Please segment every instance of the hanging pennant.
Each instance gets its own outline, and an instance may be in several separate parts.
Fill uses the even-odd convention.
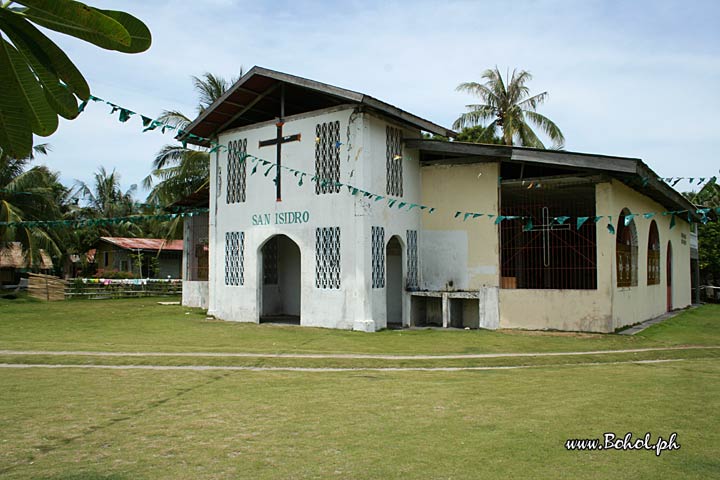
[[[576,221],[576,229],[579,230],[583,225],[589,218],[590,217],[578,217]]]

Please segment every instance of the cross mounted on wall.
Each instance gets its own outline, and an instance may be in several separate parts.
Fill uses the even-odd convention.
[[[283,132],[285,109],[285,87],[283,83],[281,86],[280,105],[280,115],[276,124],[276,137],[268,140],[259,141],[259,148],[275,145],[276,147],[276,176],[275,180],[276,188],[276,201],[281,201],[281,160],[282,144],[301,140],[301,134],[296,134],[283,136]]]
[[[553,218],[550,216],[548,207],[542,207],[542,224],[533,226],[529,231],[533,232],[538,231],[542,232],[543,256],[543,264],[546,268],[550,266],[550,258],[551,254],[550,243],[550,232],[556,230],[570,230],[570,225],[566,223],[561,224],[555,222]]]

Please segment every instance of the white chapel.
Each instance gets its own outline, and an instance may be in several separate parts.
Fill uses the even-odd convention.
[[[639,159],[424,139],[423,132],[453,138],[454,132],[365,94],[254,66],[184,131],[179,139],[212,149],[210,186],[186,201],[187,205],[208,206],[209,214],[186,218],[183,304],[207,308],[208,313],[224,320],[247,322],[285,322],[308,326],[374,331],[388,327],[427,326],[470,328],[514,328],[609,332],[690,304],[690,222],[694,220],[694,207]]]

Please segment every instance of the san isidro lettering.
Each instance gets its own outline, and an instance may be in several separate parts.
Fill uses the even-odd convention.
[[[252,226],[258,226],[274,224],[278,225],[295,224],[305,223],[309,222],[309,211],[291,211],[289,212],[277,212],[273,214],[269,213],[255,214],[252,215]]]

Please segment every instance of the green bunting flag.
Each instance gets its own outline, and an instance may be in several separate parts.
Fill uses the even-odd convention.
[[[227,146],[219,144],[215,141],[186,131],[177,127],[140,114],[144,133],[159,128],[163,134],[168,130],[175,131],[183,147],[187,149],[188,139],[204,145],[210,145],[209,153],[214,153],[229,150]],[[339,187],[347,186],[350,194],[354,196],[360,193],[366,198],[374,198],[376,202],[387,198],[389,209],[397,204],[399,210],[407,206],[409,211],[416,207],[431,214],[435,212],[436,208],[414,203],[404,202],[366,191],[351,185],[311,176],[311,181],[318,182],[323,186],[332,185]],[[686,213],[688,222],[693,222],[692,214],[698,214],[703,225],[713,219],[707,214],[713,211],[720,215],[720,206],[713,209],[706,208],[695,211],[684,210],[680,211],[650,212],[642,214],[645,219],[649,219],[658,214],[671,215],[670,228],[675,226],[675,216]],[[241,164],[249,156],[254,165],[250,175],[254,175],[260,162],[267,168],[263,176],[267,177],[272,168],[281,168],[293,173],[298,180],[298,186],[303,186],[303,177],[310,174],[285,166],[279,166],[275,163],[246,154],[241,154]],[[532,218],[456,211],[454,216],[457,220],[463,214],[463,221],[485,215],[497,225],[506,220],[522,219],[526,221],[522,231],[533,230]],[[119,113],[118,121],[126,123],[136,112],[97,97],[92,95],[78,106],[78,113],[84,112],[89,101],[104,103],[112,108],[110,114]],[[716,183],[716,176],[711,177],[657,177],[657,181],[664,182],[675,187],[682,180],[688,181],[691,185],[697,181],[698,185],[707,182]],[[580,229],[591,217],[596,224],[605,216],[576,217],[576,229]],[[552,218],[552,222],[564,226],[571,216],[559,216]],[[100,219],[92,221],[108,223],[130,221],[126,219]],[[628,226],[638,214],[629,214],[624,216],[624,225]],[[610,233],[615,233],[612,216],[606,216],[609,222],[607,228]],[[648,187],[651,177],[641,177],[642,187]],[[528,189],[541,187],[531,182]],[[30,192],[11,192],[15,194],[34,194]],[[338,141],[335,145],[338,149],[343,143]],[[502,183],[502,177],[498,175],[498,184]],[[0,221],[1,226],[9,223]]]

